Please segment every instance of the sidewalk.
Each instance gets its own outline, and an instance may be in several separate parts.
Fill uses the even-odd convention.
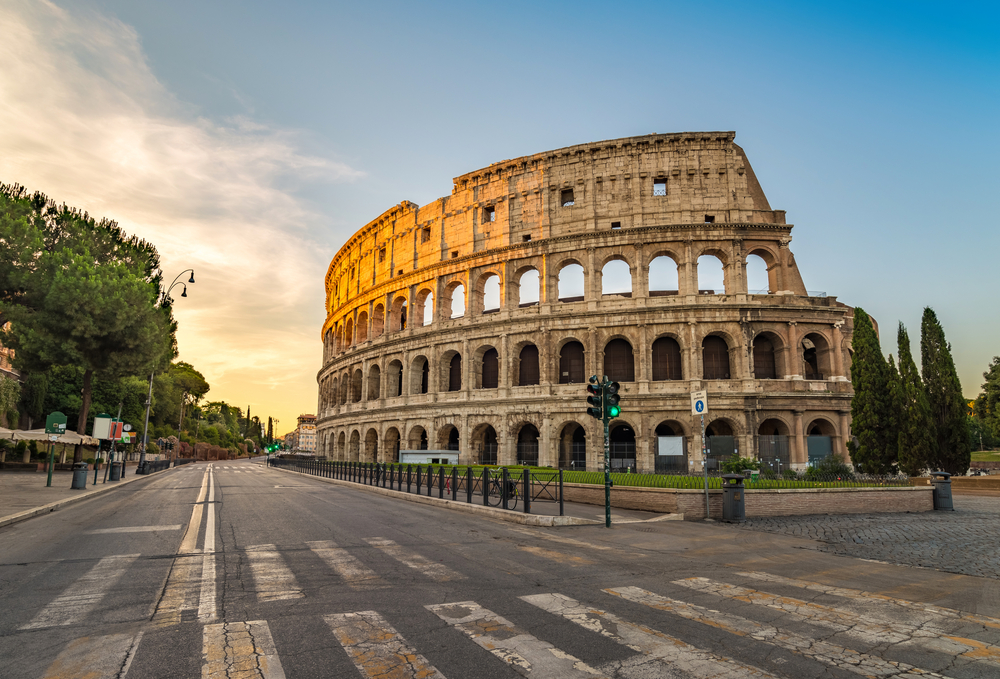
[[[140,479],[149,477],[136,475],[134,466],[127,469],[125,479],[104,483],[104,469],[98,470],[98,485],[93,485],[95,471],[89,470],[86,490],[71,490],[72,471],[53,471],[52,487],[46,487],[47,472],[23,472],[13,471],[0,473],[0,528],[38,515],[47,513],[103,493]]]

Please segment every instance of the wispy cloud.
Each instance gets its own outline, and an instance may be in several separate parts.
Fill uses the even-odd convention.
[[[259,384],[277,398],[296,397],[289,409],[312,410],[316,391],[302,395],[303,378],[313,375],[319,363],[318,329],[322,319],[322,278],[327,261],[309,238],[309,228],[324,220],[288,187],[321,182],[348,182],[363,175],[345,164],[301,152],[296,131],[276,129],[247,117],[213,121],[196,115],[192,107],[176,99],[152,73],[135,30],[110,16],[62,8],[49,2],[0,0],[4,26],[0,49],[0,181],[20,183],[99,216],[107,216],[158,246],[166,275],[194,266],[198,282],[175,308],[182,356],[207,373],[215,398],[271,400],[264,395],[244,392]]]

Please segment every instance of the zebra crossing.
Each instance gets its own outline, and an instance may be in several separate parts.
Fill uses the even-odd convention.
[[[556,590],[525,594],[498,605],[468,599],[420,604],[467,643],[488,651],[491,661],[525,677],[550,678],[659,676],[716,679],[724,677],[797,677],[802,669],[783,671],[786,658],[814,664],[817,676],[829,668],[858,676],[909,679],[933,677],[1000,676],[1000,619],[946,608],[760,572],[730,573],[729,582],[702,577],[679,579],[649,589],[626,583],[595,588],[581,599]],[[281,650],[291,642],[273,634],[266,614],[287,615],[287,606],[310,597],[309,578],[300,578],[302,563],[289,559],[289,553],[311,555],[310,572],[319,563],[349,591],[384,590],[393,586],[371,566],[372,555],[402,564],[427,582],[454,583],[468,577],[388,538],[364,537],[364,545],[343,546],[332,540],[310,541],[301,546],[265,544],[246,546],[241,554],[260,617],[250,620],[215,619],[216,603],[205,604],[205,591],[177,590],[166,611],[153,615],[145,629],[73,640],[62,648],[42,677],[127,677],[133,659],[142,656],[143,632],[181,624],[180,607],[200,609],[203,614],[186,620],[202,626],[200,663],[203,678],[257,677],[287,679]],[[430,643],[431,630],[408,639],[396,626],[420,612],[367,609],[322,612],[316,615],[317,645],[343,655],[360,677],[457,678],[439,644]],[[88,615],[139,556],[121,555],[103,558],[19,629],[32,632],[92,623]],[[628,657],[613,659],[563,650],[549,631],[556,623],[567,625],[584,639],[583,648],[599,647],[588,635],[616,643]],[[691,623],[709,637],[740,638],[772,648],[773,652],[748,658],[730,649],[733,645],[692,641]],[[187,558],[190,568],[185,583],[202,583],[203,561]],[[948,658],[938,671],[918,666],[930,654]],[[537,615],[525,615],[524,603],[540,611],[548,621],[542,625]],[[812,636],[804,631],[813,628],[823,631]],[[363,561],[357,551],[364,550],[370,555]]]

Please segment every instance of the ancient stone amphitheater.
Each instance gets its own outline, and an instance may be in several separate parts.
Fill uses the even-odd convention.
[[[790,248],[792,227],[781,210],[772,210],[733,131],[650,135],[584,144],[505,161],[455,178],[451,195],[422,207],[404,200],[361,228],[335,255],[327,272],[323,365],[319,372],[318,455],[340,460],[397,461],[400,450],[454,450],[462,461],[600,470],[603,458],[602,424],[586,414],[585,383],[590,375],[606,375],[622,383],[622,416],[611,424],[612,466],[640,471],[702,469],[701,419],[691,414],[690,391],[708,390],[708,466],[733,453],[760,457],[773,467],[800,467],[831,452],[847,455],[844,436],[849,434],[851,388],[849,372],[853,309],[822,293],[807,293]]]

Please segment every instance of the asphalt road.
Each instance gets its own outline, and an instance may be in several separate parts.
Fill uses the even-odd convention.
[[[187,465],[58,512],[0,529],[0,676],[5,678],[284,677],[451,677],[796,677],[923,676],[921,669],[950,677],[1000,677],[1000,581],[872,562],[820,551],[813,540],[704,523],[662,522],[603,527],[535,528],[419,505],[244,462]]]

